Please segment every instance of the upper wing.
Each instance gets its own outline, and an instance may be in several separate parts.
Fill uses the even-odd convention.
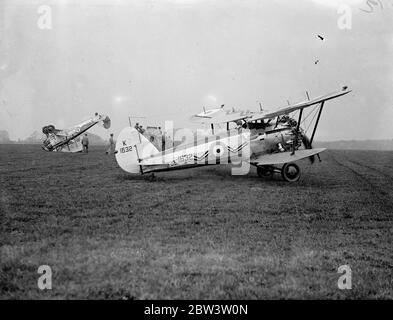
[[[195,123],[210,124],[215,124],[231,122],[248,118],[252,115],[250,112],[244,111],[234,111],[234,112],[227,110],[220,109],[212,114],[208,114],[209,110],[204,114],[200,114],[192,116],[190,120]]]
[[[76,143],[76,140],[71,140],[63,147],[62,147],[60,151],[63,152],[69,153],[73,153],[82,151],[83,147],[81,143]]]
[[[302,102],[292,105],[281,108],[276,111],[270,112],[262,112],[254,114],[247,121],[251,121],[274,118],[281,115],[288,114],[297,110],[306,108],[322,102],[330,100],[347,94],[352,90],[348,90],[344,87],[342,91],[339,91],[321,96],[307,101]]]
[[[243,111],[236,111],[232,112],[227,110],[221,109],[216,109],[208,110],[202,113],[193,116],[189,119],[194,123],[209,124],[214,124],[232,122],[240,120],[247,119],[247,121],[252,121],[264,119],[271,119],[281,115],[288,114],[297,110],[309,107],[322,102],[342,96],[352,91],[345,87],[340,91],[339,91],[324,95],[307,101],[301,102],[288,106],[286,106],[275,111],[270,112],[270,111],[255,112]]]
[[[202,123],[204,123],[199,121],[202,119],[210,119],[214,117],[214,115],[220,114],[221,113],[225,113],[225,110],[223,110],[224,105],[223,105],[219,108],[217,108],[206,110],[198,114],[192,116],[190,119],[193,122],[197,122]]]

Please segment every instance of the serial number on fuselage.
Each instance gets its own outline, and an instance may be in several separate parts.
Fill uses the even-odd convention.
[[[120,153],[132,152],[131,151],[133,150],[132,146],[128,146],[120,148]]]
[[[177,157],[177,162],[184,162],[193,161],[194,157],[195,156],[191,153],[192,154],[185,154]]]

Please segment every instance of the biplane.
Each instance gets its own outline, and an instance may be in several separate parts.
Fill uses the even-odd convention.
[[[295,162],[308,157],[313,164],[314,157],[319,155],[326,148],[313,148],[312,145],[324,105],[326,101],[340,97],[352,91],[343,86],[342,90],[280,108],[274,111],[261,110],[257,112],[229,110],[224,109],[223,107],[204,111],[191,117],[191,122],[211,125],[211,134],[199,138],[197,137],[190,144],[183,144],[166,150],[160,151],[142,134],[134,128],[128,127],[122,130],[117,140],[115,151],[116,159],[120,167],[127,172],[144,174],[150,172],[165,171],[177,169],[183,169],[206,165],[237,163],[244,161],[257,168],[258,177],[270,177],[275,173],[280,173],[284,180],[290,182],[298,181],[300,177],[300,168]],[[216,125],[226,124],[226,129],[219,132],[214,132]],[[306,129],[301,126],[312,116]],[[309,139],[307,132],[311,128],[311,135]],[[305,109],[312,110],[305,116]],[[231,123],[235,124],[236,128],[230,128]]]
[[[47,151],[62,152],[81,152],[83,147],[81,142],[80,135],[81,135],[88,130],[98,123],[101,123],[105,129],[109,129],[111,124],[110,118],[105,115],[100,115],[96,112],[95,116],[78,124],[67,129],[57,129],[52,125],[43,126],[42,131],[46,136],[46,138],[43,142],[43,150]]]

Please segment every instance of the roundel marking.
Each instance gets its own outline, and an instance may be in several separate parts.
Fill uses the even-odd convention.
[[[216,142],[211,144],[209,153],[210,157],[208,158],[213,159],[217,162],[215,163],[228,163],[228,146],[224,143],[220,141],[218,141]]]

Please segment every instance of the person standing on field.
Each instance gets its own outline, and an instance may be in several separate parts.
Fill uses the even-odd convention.
[[[110,135],[108,148],[106,152],[106,154],[113,153],[114,153],[115,147],[115,142],[113,138],[113,133],[110,134]]]
[[[89,140],[87,136],[87,134],[85,134],[85,135],[82,139],[83,152],[89,153],[88,152],[88,150]]]

